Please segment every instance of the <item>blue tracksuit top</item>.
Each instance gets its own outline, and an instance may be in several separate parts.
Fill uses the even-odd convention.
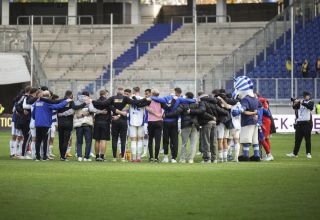
[[[179,97],[176,101],[174,105],[174,106],[171,107],[170,110],[166,110],[165,108],[165,114],[168,113],[174,112],[178,107],[181,104],[189,104],[197,102],[193,99],[190,99]],[[169,96],[161,97],[162,98],[151,96],[153,97],[150,97],[152,100],[159,103],[170,104],[173,99],[174,96],[170,95]],[[172,118],[165,118],[164,121],[167,122],[174,122],[178,120],[179,116]]]
[[[32,113],[32,116],[35,121],[35,127],[45,127],[50,128],[52,123],[52,117],[53,113],[52,110],[55,110],[62,109],[68,102],[65,100],[57,104],[52,104],[39,100],[32,105],[34,105],[34,109]]]

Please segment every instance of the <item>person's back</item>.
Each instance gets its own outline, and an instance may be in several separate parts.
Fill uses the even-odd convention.
[[[95,114],[94,119],[94,123],[97,124],[103,124],[110,123],[111,121],[111,111],[108,107],[107,109],[105,109],[109,112],[106,114]],[[96,100],[102,102],[104,101],[107,101],[107,98],[103,96],[100,96],[99,99]],[[98,110],[102,110],[104,109],[100,109]]]
[[[241,101],[241,106],[246,110],[244,111],[254,112],[258,110],[259,106],[259,102],[257,98],[256,97],[246,96]],[[257,120],[256,116],[252,115],[241,114],[241,126],[254,125],[257,123]]]

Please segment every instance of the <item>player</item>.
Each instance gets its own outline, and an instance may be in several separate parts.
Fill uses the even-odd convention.
[[[129,134],[131,142],[132,160],[132,162],[141,162],[141,157],[143,145],[144,138],[145,134],[144,130],[145,116],[145,108],[143,107],[138,107],[134,105],[130,105],[129,110],[129,115],[128,119],[129,123]],[[142,98],[140,95],[140,88],[138,87],[134,87],[133,90],[133,94],[132,98],[136,100],[141,100]]]

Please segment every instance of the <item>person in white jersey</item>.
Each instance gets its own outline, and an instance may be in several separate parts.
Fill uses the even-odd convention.
[[[138,107],[134,105],[130,105],[129,110],[129,116],[128,120],[129,124],[129,133],[131,141],[132,161],[133,162],[141,162],[141,156],[143,147],[144,135],[145,135],[144,131],[145,109],[146,108],[138,108]],[[132,99],[133,99],[139,100],[143,98],[140,95],[140,88],[138,87],[134,87],[133,90]]]

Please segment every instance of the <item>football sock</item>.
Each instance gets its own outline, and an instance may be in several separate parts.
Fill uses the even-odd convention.
[[[232,156],[235,149],[235,145],[230,145],[229,148],[229,155],[231,155]]]
[[[223,159],[223,154],[222,150],[218,150],[218,159],[221,160]]]
[[[223,158],[226,159],[227,159],[228,153],[228,149],[224,149],[223,152]]]
[[[16,154],[15,150],[16,146],[16,141],[11,140],[10,143],[10,155],[15,155]]]
[[[131,146],[132,156],[132,160],[136,160],[136,154],[137,148],[136,150],[137,146],[137,141],[131,141]]]
[[[145,138],[143,142],[144,146],[144,152],[142,153],[147,154],[148,148],[148,138],[146,138],[146,140]]]
[[[238,143],[234,145],[235,151],[235,158],[237,159],[239,156],[240,148],[240,144]]]
[[[52,150],[53,148],[53,146],[51,144],[49,147],[49,155],[53,154]]]
[[[260,153],[259,146],[258,144],[254,144],[253,146],[254,152],[254,156],[256,157],[260,157]]]
[[[249,156],[249,145],[251,144],[243,144],[243,156],[248,158]]]
[[[143,145],[143,140],[138,140],[138,142],[137,149],[138,147],[137,151],[138,151],[137,155],[137,159],[140,160],[141,158],[142,149]]]
[[[35,149],[35,143],[36,145],[35,141],[32,141],[31,144],[31,155],[32,159],[35,159],[36,150]]]

